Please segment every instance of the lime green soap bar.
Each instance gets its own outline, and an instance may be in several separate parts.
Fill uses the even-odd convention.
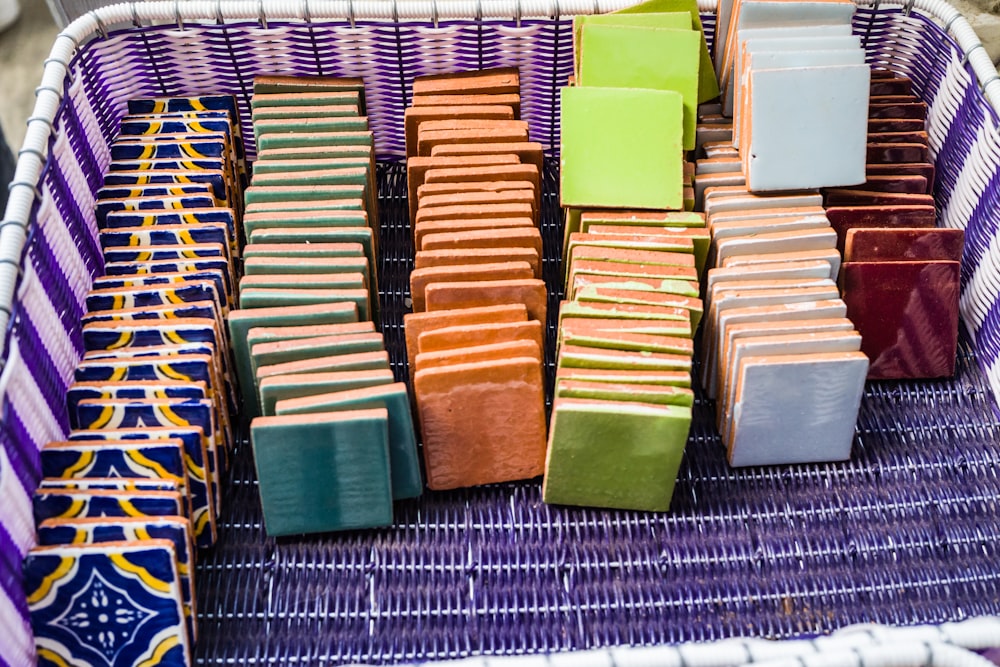
[[[625,401],[641,403],[650,403],[662,405],[674,405],[690,408],[694,405],[694,392],[689,388],[665,385],[644,384],[635,384],[624,381],[620,383],[600,382],[591,382],[579,380],[556,380],[555,398],[570,398],[600,400]]]
[[[352,302],[358,307],[359,319],[364,320],[372,319],[369,304],[369,294],[367,289],[309,289],[287,288],[264,288],[252,287],[240,291],[240,308],[259,308],[284,306],[322,304],[346,301]]]
[[[383,408],[324,414],[256,418],[251,423],[251,437],[266,531],[273,536],[367,528],[390,525],[392,521],[392,493],[390,473],[388,412]]]
[[[334,324],[358,321],[358,312],[356,306],[348,301],[336,304],[326,304],[310,306],[281,307],[231,311],[227,321],[230,335],[230,341],[234,354],[237,376],[241,391],[245,413],[254,416],[257,412],[257,401],[254,392],[254,371],[250,357],[250,350],[247,340],[248,333],[251,329],[259,327],[273,327]]]
[[[262,379],[260,385],[260,394],[264,415],[274,415],[277,401],[305,397],[374,386],[391,384],[395,381],[392,372],[387,370],[373,370],[371,371],[341,371],[274,376]]]
[[[405,383],[394,384],[340,392],[312,397],[279,402],[275,408],[278,415],[287,415],[333,412],[362,409],[384,408],[388,411],[389,451],[393,498],[397,500],[416,497],[422,494],[423,486],[412,414]]]
[[[704,103],[710,101],[719,96],[720,92],[713,61],[705,37],[698,7],[697,0],[647,0],[638,4],[619,10],[616,14],[668,13],[679,12],[687,12],[691,18],[691,27],[700,34],[700,41],[698,103]]]
[[[662,325],[648,327],[643,330],[623,332],[596,329],[564,331],[560,336],[560,347],[564,345],[582,348],[592,348],[625,351],[631,351],[642,354],[647,353],[660,353],[691,356],[692,351],[677,343],[678,339],[689,340],[691,335],[689,326],[681,327],[677,326]]]
[[[683,204],[682,124],[683,115],[682,95],[671,91],[576,86],[561,89],[561,197],[563,206],[656,209],[680,209]]]
[[[579,86],[584,87],[601,87],[674,91],[683,95],[683,150],[692,150],[696,147],[695,132],[697,121],[698,91],[698,68],[700,35],[692,30],[677,30],[629,26],[588,24],[582,29]],[[677,208],[683,208],[683,198]]]
[[[691,354],[675,354],[651,352],[627,351],[565,344],[561,347],[557,362],[560,367],[623,370],[684,371],[690,373],[692,366]]]
[[[692,26],[691,16],[686,12],[661,12],[657,13],[630,14],[616,13],[573,16],[574,72],[579,75],[580,58],[582,51],[580,47],[582,31],[585,25],[610,25],[676,29],[681,30],[690,30]]]
[[[547,503],[648,511],[668,511],[691,422],[691,408],[681,406],[566,398],[557,398],[553,405],[542,499]]]
[[[662,299],[655,298],[650,294],[658,291],[647,285],[624,282],[620,283],[604,283],[600,287],[592,285],[584,287],[577,291],[575,298],[580,303],[594,302],[599,303],[618,303],[636,305],[665,305]],[[691,330],[696,332],[703,315],[703,305],[700,299],[696,300],[689,297],[676,296],[680,298],[676,306],[684,308],[690,313]],[[660,290],[661,293],[672,294],[667,290]],[[614,291],[609,296],[608,291]]]

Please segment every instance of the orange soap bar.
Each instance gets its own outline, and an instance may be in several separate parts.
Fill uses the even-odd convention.
[[[527,308],[529,317],[545,324],[547,311],[547,293],[544,281],[535,279],[470,282],[446,282],[429,284],[425,290],[426,308],[430,311],[494,306],[508,304],[524,304]]]
[[[519,357],[501,360],[479,362],[422,370],[415,373],[414,390],[422,431],[423,448],[429,488],[439,490],[533,478],[543,473],[546,447],[546,427],[542,370],[537,358]]]
[[[447,266],[413,270],[410,275],[410,289],[414,312],[419,312],[425,310],[425,290],[427,286],[435,283],[461,281],[488,281],[518,279],[530,279],[534,277],[533,272],[530,265],[524,262],[505,262],[507,263]]]

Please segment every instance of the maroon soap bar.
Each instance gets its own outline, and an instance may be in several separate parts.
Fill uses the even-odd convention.
[[[918,205],[916,206],[840,206],[827,208],[826,215],[838,236],[838,249],[843,254],[848,230],[861,227],[890,227],[931,228],[937,226],[934,206]]]
[[[896,192],[883,192],[850,188],[831,188],[824,191],[824,205],[828,207],[845,206],[894,206],[911,205],[934,206],[933,196],[926,194],[915,194]]]
[[[924,163],[930,161],[930,153],[927,145],[918,143],[901,143],[875,144],[869,143],[867,147],[867,162],[878,164],[919,163]]]
[[[879,261],[934,260],[961,261],[964,245],[964,231],[959,229],[933,228],[857,228],[847,231],[844,260],[850,262]]]
[[[958,332],[959,261],[904,261],[900,262],[847,262],[842,265],[840,276],[842,296],[847,306],[847,315],[862,336],[861,350],[870,358],[869,379],[909,379],[946,377],[954,374]]]
[[[926,126],[924,119],[918,118],[869,118],[868,123],[868,134],[879,133],[912,132],[917,132],[924,131]]]
[[[878,78],[873,75],[870,86],[870,96],[875,97],[889,95],[912,95],[912,83],[910,79],[901,77],[895,78]]]
[[[866,173],[868,177],[884,175],[918,175],[922,176],[926,179],[928,186],[927,193],[930,193],[933,187],[935,171],[934,166],[929,163],[912,163],[908,164],[870,164],[866,165]]]
[[[868,144],[884,144],[907,143],[920,144],[926,146],[929,139],[926,131],[895,131],[869,132],[867,139]]]
[[[927,105],[922,102],[912,102],[910,103],[870,104],[869,109],[869,119],[899,119],[899,118],[926,120],[927,110]]]
[[[928,185],[927,179],[924,175],[904,174],[879,174],[875,175],[869,174],[866,182],[846,189],[853,190],[874,191],[892,193],[926,194]]]

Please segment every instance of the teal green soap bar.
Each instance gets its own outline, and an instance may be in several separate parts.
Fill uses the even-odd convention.
[[[390,385],[372,387],[279,402],[275,408],[278,415],[306,414],[361,409],[384,408],[388,411],[389,449],[393,498],[397,500],[421,496],[423,486],[415,433],[408,395],[405,383],[395,383]]]
[[[277,401],[305,397],[373,386],[392,384],[395,380],[390,370],[370,370],[368,371],[340,371],[317,373],[296,374],[284,376],[273,376],[261,379],[260,392],[264,415],[274,415]]]
[[[267,120],[293,118],[297,119],[360,116],[357,105],[344,104],[328,105],[307,105],[295,106],[279,104],[275,105],[254,107],[252,117],[254,123]]]
[[[329,208],[336,200],[358,200],[363,201],[365,194],[365,187],[360,185],[320,186],[316,187],[302,186],[263,186],[251,185],[245,192],[245,201],[247,205],[256,203],[321,202],[323,206]],[[351,207],[361,209],[360,205],[352,203]]]
[[[586,24],[582,30],[579,86],[675,91],[683,96],[683,150],[692,150],[696,147],[695,136],[698,100],[698,72],[700,35],[692,30],[677,30],[614,25]]]
[[[283,134],[304,133],[365,132],[369,130],[368,120],[367,116],[351,116],[333,117],[326,116],[317,118],[294,118],[258,119],[254,124],[255,135],[259,138],[263,136],[274,134]]]
[[[306,107],[345,107],[354,108],[356,114],[360,107],[360,93],[356,90],[344,90],[346,91],[324,92],[317,91],[311,94],[304,92],[292,94],[283,91],[279,92],[255,93],[251,100],[251,108],[255,113],[259,110],[287,107],[297,108]]]
[[[319,290],[332,289],[367,289],[367,282],[364,275],[360,273],[348,273],[310,274],[258,274],[242,277],[240,284],[240,290],[254,288]]]
[[[270,257],[357,257],[364,254],[364,247],[359,243],[312,243],[288,244],[250,243],[244,248],[243,257],[265,256]]]
[[[257,367],[256,374],[258,384],[264,378],[279,375],[288,375],[302,373],[339,371],[344,370],[371,370],[390,369],[388,353],[384,350],[381,351],[314,357],[308,359]]]
[[[372,229],[364,226],[344,227],[323,226],[308,228],[292,227],[294,228],[274,227],[253,230],[248,236],[250,244],[317,245],[332,243],[357,243],[361,245],[370,267],[376,267],[374,236]]]
[[[253,173],[255,178],[267,174],[287,174],[300,171],[313,171],[319,169],[350,168],[360,168],[368,170],[372,164],[369,157],[348,157],[344,158],[310,159],[277,159],[271,158],[258,160],[254,164]]]
[[[563,206],[662,209],[679,210],[683,205],[682,121],[683,117],[682,95],[672,91],[585,87],[564,87],[561,92],[561,198]]]
[[[367,211],[376,211],[377,203],[377,193],[372,192],[370,177],[367,169],[338,167],[333,169],[306,171],[296,171],[284,173],[270,173],[254,174],[253,182],[255,187],[278,186],[299,186],[313,188],[327,186],[361,186],[363,190],[363,197]]]
[[[546,503],[648,511],[667,511],[669,507],[691,422],[691,409],[679,406],[564,398],[557,398],[553,404],[546,470],[543,485],[543,499]]]
[[[241,290],[240,295],[240,308],[259,308],[300,305],[308,305],[349,301],[355,303],[361,320],[370,320],[369,295],[367,289],[308,289],[286,288],[262,288],[252,287]]]
[[[387,409],[383,408],[320,414],[258,418],[251,422],[251,437],[266,531],[273,536],[313,533],[384,526],[392,523],[392,492],[390,474]]]
[[[270,343],[261,343],[251,347],[251,357],[255,375],[256,369],[262,366],[298,361],[312,358],[368,352],[377,352],[385,349],[382,333],[368,333],[323,336],[290,340]]]
[[[261,153],[258,161],[269,160],[318,159],[345,158],[351,157],[358,158],[364,158],[370,163],[372,159],[373,145],[340,145],[333,148],[321,144],[315,146],[283,147],[272,147]]]
[[[353,131],[355,132],[326,132],[305,134],[301,133],[270,134],[259,137],[258,146],[260,150],[268,150],[274,148],[320,147],[335,146],[373,146],[373,137],[371,131],[363,132]]]
[[[358,321],[357,307],[349,301],[335,304],[327,304],[308,306],[281,307],[231,311],[228,318],[228,326],[244,408],[246,414],[254,416],[257,412],[257,402],[254,392],[254,371],[250,357],[250,349],[247,342],[248,331],[257,327],[273,327],[334,324]]]
[[[251,329],[247,334],[247,343],[251,350],[256,344],[332,335],[344,335],[362,333],[375,333],[373,322],[349,322],[335,324],[296,326],[259,327]]]
[[[353,257],[328,257],[324,258],[310,257],[290,257],[254,256],[247,258],[244,262],[244,275],[326,274],[341,273],[359,273],[365,276],[369,276],[369,266],[367,258],[363,256]]]
[[[281,212],[258,213],[244,219],[244,228],[249,240],[255,231],[284,231],[296,229],[331,228],[369,228],[367,216],[362,210],[331,210],[318,209],[316,210],[297,210],[294,217],[283,218]]]

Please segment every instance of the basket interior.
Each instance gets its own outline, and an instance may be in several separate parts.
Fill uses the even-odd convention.
[[[816,634],[856,622],[930,623],[1000,612],[997,409],[986,375],[995,343],[987,323],[962,329],[956,378],[938,381],[868,383],[862,405],[852,459],[845,463],[730,469],[713,423],[714,405],[698,394],[692,429],[670,512],[663,514],[553,507],[541,503],[539,480],[432,494],[396,504],[396,523],[389,529],[275,540],[264,535],[251,452],[241,445],[224,492],[219,545],[201,555],[196,575],[201,634],[196,653],[198,664],[384,663],[489,654],[531,653],[624,644],[674,643],[742,635],[786,637]],[[63,429],[62,394],[76,360],[50,341],[62,337],[78,356],[81,297],[100,265],[90,206],[108,159],[107,145],[130,97],[216,90],[235,93],[245,110],[254,73],[365,74],[380,159],[378,167],[382,229],[379,267],[385,338],[397,379],[407,377],[402,325],[413,251],[406,215],[405,169],[400,161],[402,112],[413,76],[434,71],[510,65],[521,66],[525,115],[534,138],[549,148],[542,222],[551,318],[561,296],[559,250],[562,234],[558,197],[558,90],[571,70],[570,20],[503,21],[346,25],[199,26],[129,30],[88,45],[76,59],[61,115],[27,256],[64,331],[50,332],[25,298],[10,331],[25,356],[25,367]],[[924,100],[952,100],[935,138],[938,172],[935,195],[943,214],[961,202],[962,173],[983,124],[993,121],[949,38],[924,17],[859,10],[855,28],[866,40],[871,61],[909,75]],[[2,434],[27,486],[37,462],[38,430],[25,410],[9,400]],[[969,217],[969,237],[990,236],[996,225],[994,172]],[[967,290],[985,252],[970,242],[962,281]],[[551,387],[552,349],[546,354]]]

